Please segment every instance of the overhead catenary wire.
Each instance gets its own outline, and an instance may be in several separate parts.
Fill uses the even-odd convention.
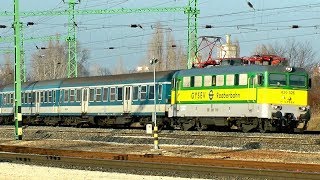
[[[128,35],[121,37],[115,38],[111,38],[111,41],[120,40],[124,40],[128,38],[147,37],[154,34],[146,32],[135,32],[133,33],[138,33],[132,37],[128,36]],[[254,31],[240,32],[241,34],[247,33],[263,32],[280,31],[280,29],[272,29],[272,28],[270,29]],[[185,26],[181,26],[177,25],[178,26],[173,27],[173,33],[177,32],[181,32],[186,31]],[[64,26],[62,25],[58,25],[56,26],[52,26],[49,28],[45,28],[47,29],[60,28]],[[87,31],[82,29],[83,27],[80,26],[78,30],[79,30],[79,33]],[[216,27],[217,28],[227,28],[228,26],[228,25],[223,25]],[[229,25],[229,29],[230,28],[234,28],[237,26],[235,25]],[[297,8],[306,8],[309,6],[301,6],[299,7],[294,7]],[[281,28],[287,28],[284,26],[278,26]],[[110,42],[110,40],[107,40],[102,42],[106,43],[104,42]],[[173,21],[177,22],[180,21],[176,19]],[[92,43],[88,43],[91,44],[96,43],[93,40]],[[221,15],[223,16],[216,16],[218,17],[222,17],[226,15]],[[234,34],[240,33],[239,32],[235,32],[237,33],[231,33]],[[117,28],[124,28],[122,27],[114,27]],[[101,29],[107,29],[103,27],[102,27]],[[181,39],[180,37],[180,40],[184,40],[186,39]],[[92,51],[95,51],[95,49],[92,49]],[[314,7],[315,5],[313,4],[312,6]],[[99,30],[99,26],[97,29],[98,30]],[[201,28],[205,29],[202,27],[200,27],[201,30]],[[242,14],[246,14],[248,13],[244,13]],[[82,36],[84,35],[80,35],[78,36]],[[143,23],[144,22],[140,23],[143,24]],[[115,2],[117,1],[112,1]],[[291,9],[293,8],[288,8]],[[207,17],[202,17],[205,18]],[[98,2],[97,0],[96,2]],[[185,18],[184,20],[186,20]],[[262,27],[261,25],[260,27]],[[270,25],[269,27],[271,27]],[[243,28],[242,30],[244,30]],[[239,31],[238,29],[237,31]],[[131,32],[130,34],[132,34]],[[84,43],[86,43],[85,41]],[[129,45],[130,47],[130,44]]]

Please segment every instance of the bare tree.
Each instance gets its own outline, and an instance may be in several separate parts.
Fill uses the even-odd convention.
[[[65,48],[64,44],[62,44],[58,41],[52,42],[54,41],[49,41],[49,42],[46,48],[40,48],[36,53],[32,54],[32,65],[31,78],[36,81],[41,80],[54,79],[65,78],[67,73],[67,66],[66,53],[64,49]]]
[[[155,58],[159,60],[159,62],[156,66],[156,70],[158,71],[166,69],[165,68],[165,63],[163,59],[164,45],[164,37],[163,28],[160,22],[158,22],[154,28],[155,28],[155,32],[149,44],[147,57],[148,61],[148,63],[150,59]]]
[[[94,64],[90,70],[91,74],[90,72],[90,75],[97,76],[103,76],[110,75],[112,74],[110,70],[108,68],[104,67],[102,67],[102,66],[98,64]]]
[[[123,60],[123,59],[121,56],[118,60],[116,65],[112,73],[113,74],[123,74],[128,73],[128,71],[124,65]]]
[[[0,76],[1,80],[0,83],[1,85],[12,84],[14,81],[14,72],[13,65],[14,59],[13,54],[7,53],[3,55],[5,56],[4,57],[5,63],[4,65],[0,67]]]
[[[177,51],[176,49],[177,55],[177,61],[175,70],[176,69],[186,69],[187,67],[187,55],[184,49],[185,49],[181,44],[177,46]]]
[[[263,54],[272,54],[281,56],[286,58],[291,66],[297,67],[301,67],[305,68],[310,71],[313,66],[314,66],[316,59],[316,54],[313,50],[312,47],[309,42],[298,42],[293,39],[287,41],[281,45],[280,43],[270,44],[263,44],[256,47],[254,54],[262,55]]]
[[[170,30],[166,34],[166,60],[164,70],[169,70],[176,69],[176,65],[177,57],[176,48],[177,46],[173,36]]]
[[[77,67],[78,72],[78,76],[81,77],[85,77],[90,75],[90,73],[87,67],[88,67],[87,59],[88,61],[90,54],[90,53],[88,49],[86,49],[82,48],[80,43],[78,41],[77,46],[77,51],[78,57],[77,55],[78,61]]]
[[[164,30],[166,30],[162,25],[158,22],[154,29],[154,34],[150,41],[148,48],[148,51],[146,57],[140,61],[140,63],[139,67],[143,68],[143,70],[136,72],[145,72],[153,69],[149,63],[149,62],[152,58],[156,58],[160,61],[159,62],[156,66],[156,70],[159,71],[168,70],[181,69],[185,69],[187,66],[187,56],[181,43],[177,44],[171,30],[167,29],[168,31],[164,34]],[[163,37],[166,35],[166,38]],[[150,70],[145,70],[148,69]]]
[[[58,40],[54,41],[49,41],[45,48],[38,48],[38,51],[32,54],[32,70],[30,73],[31,80],[35,81],[52,79],[67,78],[68,58],[67,43],[62,43]],[[80,44],[78,43],[77,57],[78,61],[78,76],[88,76],[89,72],[86,67],[86,62],[89,56],[89,51],[85,49],[81,48]]]

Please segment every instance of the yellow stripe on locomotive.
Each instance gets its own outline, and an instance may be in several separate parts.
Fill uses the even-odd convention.
[[[307,100],[308,92],[305,90],[295,90],[279,89],[275,89],[263,88],[256,91],[258,91],[257,95],[258,93],[257,103],[262,104],[283,104],[296,105],[307,106]]]
[[[249,89],[245,88],[246,89],[214,89],[194,90],[178,90],[176,94],[175,95],[173,90],[173,96],[171,97],[175,97],[175,100],[172,101],[173,104],[176,100],[179,104],[179,102],[204,102],[225,101],[255,101],[256,99],[256,89],[250,88]]]

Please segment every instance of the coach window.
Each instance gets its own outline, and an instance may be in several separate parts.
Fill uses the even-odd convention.
[[[147,87],[145,86],[141,86],[140,89],[140,99],[142,100],[146,100],[146,95]]]
[[[10,95],[10,104],[13,104],[14,101],[13,94],[12,92]]]
[[[123,99],[123,87],[118,87],[117,92],[118,90],[117,95],[117,100],[122,101]]]
[[[183,77],[183,87],[190,87],[191,83],[190,84],[191,78],[192,77]]]
[[[133,100],[138,100],[139,87],[137,86],[133,86]]]
[[[194,78],[193,83],[194,81],[194,87],[202,87],[202,76],[195,76],[192,78]]]
[[[7,95],[7,104],[11,104],[11,94],[9,92]]]
[[[52,91],[48,91],[48,102],[51,103],[52,103]]]
[[[69,100],[69,90],[64,90],[64,102],[68,102]]]
[[[28,94],[30,93],[25,92],[24,95],[24,103],[27,104],[28,102]]]
[[[204,76],[204,86],[207,87],[212,86],[212,76]]]
[[[48,92],[46,91],[44,91],[44,102],[47,103],[48,101]]]
[[[26,104],[30,103],[28,102],[28,98],[30,93],[28,93],[26,92],[24,97],[25,101],[24,99],[25,104]]]
[[[27,104],[28,102],[28,94],[30,93],[25,92],[24,95],[24,103]]]
[[[34,102],[34,100],[35,92],[31,92],[29,93],[28,94],[28,103],[32,104],[30,103]]]
[[[75,100],[75,90],[74,89],[70,89],[70,102],[74,102]]]
[[[77,89],[76,92],[76,98],[77,96],[76,101],[79,102],[81,101],[81,89]]]
[[[89,101],[91,102],[95,101],[94,97],[95,93],[94,95],[95,92],[95,89],[90,89],[89,92]]]
[[[8,94],[3,95],[5,96],[5,104],[9,104],[9,98]]]
[[[216,78],[216,86],[223,86],[224,84],[224,75],[217,75]]]
[[[7,104],[11,104],[11,94],[9,92],[7,95]]]
[[[108,88],[106,87],[104,88],[103,89],[103,101],[106,102],[107,101],[108,93]]]
[[[10,94],[8,92],[6,95],[6,104],[10,104],[11,100],[10,98]]]
[[[3,100],[4,104],[8,104],[8,101],[7,103],[8,99],[7,94],[3,94]]]
[[[53,103],[57,102],[56,101],[56,92],[57,91],[53,90],[53,97],[52,95],[53,99]]]
[[[248,75],[246,74],[239,74],[239,83],[240,87],[242,85],[247,85],[248,83]]]
[[[2,101],[3,105],[7,104],[5,102],[5,95],[4,94],[0,94],[2,95]]]
[[[162,85],[158,85],[158,99],[161,100],[162,98],[162,88],[163,86]]]
[[[226,84],[227,86],[231,86],[235,85],[235,75],[231,74],[227,74],[229,75],[226,75]]]
[[[21,103],[24,104],[25,104],[25,100],[24,96],[25,98],[25,93],[21,93],[21,99],[22,99]]]
[[[115,101],[116,97],[116,91],[115,87],[111,87],[110,90],[110,101]]]
[[[14,104],[14,93],[12,93],[11,96],[11,104]]]
[[[99,102],[101,101],[101,88],[97,88],[96,91],[96,101]]]
[[[152,99],[153,101],[154,97],[154,86],[153,85],[151,86],[150,84],[149,89],[149,99]]]
[[[28,99],[28,103],[33,103],[34,101],[35,96],[35,92],[31,92],[33,93],[29,93],[28,96],[29,96]]]
[[[10,102],[10,98],[9,94],[6,94],[4,95],[6,100],[5,99],[6,104],[9,104]]]

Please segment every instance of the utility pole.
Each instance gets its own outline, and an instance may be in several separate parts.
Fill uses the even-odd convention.
[[[26,73],[25,58],[24,43],[23,39],[24,39],[23,35],[23,31],[22,27],[23,27],[22,23],[20,23],[21,27],[20,25],[21,29],[21,45],[20,49],[21,59],[20,65],[21,75],[21,80],[24,82],[26,82]]]
[[[75,4],[78,4],[80,0],[69,0],[68,5],[69,3],[68,14],[68,35],[67,39],[68,45],[68,67],[67,76],[68,78],[77,77],[78,75],[77,70],[78,72],[77,64],[78,66],[77,55],[77,46],[76,33],[76,29],[77,25],[75,21]]]
[[[15,80],[14,87],[14,100],[15,98],[14,104],[15,108],[14,109],[15,129],[15,139],[18,140],[22,140],[22,122],[21,101],[21,69],[20,58],[21,49],[20,51],[21,41],[21,35],[20,30],[21,26],[19,14],[19,0],[14,0],[14,25],[13,23],[14,31],[14,35],[15,55],[15,71],[14,82]]]
[[[199,8],[198,10],[197,8],[198,4],[197,0],[189,0],[188,2],[188,6],[185,12],[188,16],[188,51],[187,57],[188,59],[187,68],[190,69],[192,68],[192,64],[197,60],[198,54],[198,45],[197,38],[198,40],[197,29],[197,21],[198,15],[200,12]]]

